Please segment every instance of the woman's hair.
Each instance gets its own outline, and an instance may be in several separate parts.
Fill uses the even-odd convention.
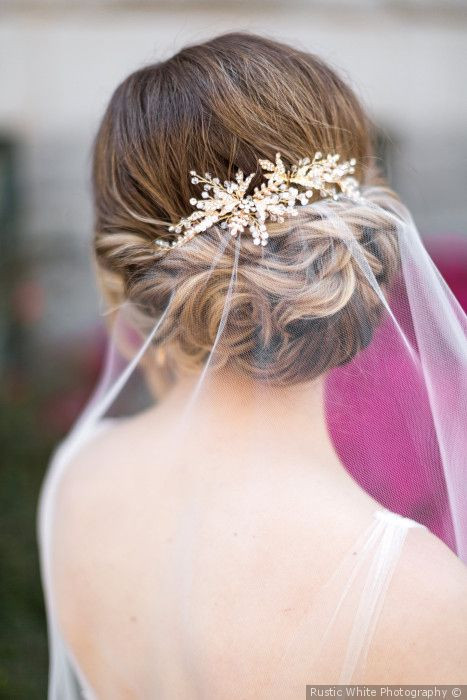
[[[376,206],[374,210],[353,204],[334,202],[335,218],[327,218],[311,205],[300,210],[300,216],[267,226],[270,237],[267,249],[258,249],[246,234],[235,252],[235,239],[222,248],[220,241],[227,233],[215,226],[178,248],[158,253],[153,240],[173,236],[166,226],[191,213],[190,199],[200,193],[191,180],[190,171],[209,172],[223,181],[232,179],[239,168],[246,174],[256,173],[251,189],[262,181],[258,159],[273,159],[278,151],[289,167],[305,156],[339,153],[342,160],[357,159],[355,177],[364,185],[376,184],[368,120],[356,96],[332,69],[315,56],[258,36],[237,33],[221,36],[200,45],[185,48],[169,60],[135,71],[118,86],[110,101],[97,136],[94,155],[95,249],[104,291],[113,304],[128,299],[153,320],[171,303],[164,317],[163,334],[170,362],[175,368],[198,369],[212,348],[221,322],[225,325],[215,353],[218,363],[240,368],[249,375],[270,377],[281,383],[305,382],[349,360],[370,341],[381,314],[381,302],[349,250],[349,234],[357,240],[379,284],[388,284],[397,266],[398,254],[391,214]],[[374,187],[375,199],[389,193],[386,188]],[[222,317],[230,284],[228,318]]]

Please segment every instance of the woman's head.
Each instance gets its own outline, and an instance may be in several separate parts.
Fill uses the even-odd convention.
[[[222,321],[223,331],[217,346],[217,362],[228,363],[253,376],[266,376],[284,383],[309,380],[351,359],[370,339],[381,312],[380,301],[352,257],[346,241],[350,235],[359,241],[378,282],[388,282],[397,263],[397,250],[389,216],[366,215],[364,209],[340,205],[339,216],[330,220],[311,207],[304,208],[299,218],[271,225],[268,252],[260,251],[244,238],[235,254],[233,243],[220,247],[225,233],[214,227],[184,246],[157,254],[154,239],[170,236],[167,225],[190,213],[190,199],[199,193],[190,176],[190,171],[214,173],[221,181],[231,179],[237,170],[256,174],[250,188],[261,183],[260,158],[273,159],[278,151],[288,166],[316,152],[339,153],[343,160],[356,159],[356,177],[365,185],[375,182],[368,121],[357,99],[348,86],[320,58],[253,35],[230,34],[183,50],[168,61],[143,68],[129,76],[115,91],[101,125],[95,145],[94,182],[96,213],[96,254],[106,293],[116,301],[129,299],[154,318],[171,302],[164,321],[164,337],[173,366],[198,369],[212,347]]]

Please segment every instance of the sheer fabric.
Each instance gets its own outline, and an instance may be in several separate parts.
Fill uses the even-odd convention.
[[[183,410],[172,411],[170,387],[184,381],[189,343],[174,319],[180,318],[178,278],[169,270],[196,247],[199,254],[206,245],[202,234],[178,251],[168,251],[163,261],[155,256],[154,273],[147,286],[160,284],[160,265],[167,271],[163,299],[157,308],[127,302],[116,314],[106,367],[100,385],[78,423],[57,452],[43,490],[40,513],[40,537],[43,577],[48,609],[51,658],[50,698],[78,698],[82,686],[89,697],[94,697],[64,641],[59,625],[54,592],[55,538],[61,524],[55,520],[61,484],[74,457],[95,432],[103,429],[109,416],[124,416],[134,412],[135,405],[156,403],[174,464],[200,445],[209,450],[210,439],[222,444],[222,428],[211,418],[241,404],[242,397],[232,395],[231,376],[247,376],[251,412],[249,427],[230,451],[249,467],[249,479],[259,476],[256,496],[264,497],[269,487],[260,479],[265,461],[270,458],[270,436],[280,437],[283,423],[279,403],[270,401],[271,392],[298,387],[301,403],[287,402],[287,411],[295,411],[297,424],[307,426],[307,397],[313,407],[317,379],[324,380],[324,406],[327,429],[341,462],[359,485],[381,505],[355,544],[310,603],[310,608],[285,644],[283,656],[272,677],[257,691],[267,697],[282,697],[298,680],[287,676],[292,660],[302,660],[310,683],[331,662],[334,682],[347,683],[362,679],[372,636],[409,530],[423,525],[444,540],[464,562],[467,557],[467,512],[466,465],[467,365],[466,318],[425,250],[409,212],[381,188],[364,188],[362,200],[321,201],[302,207],[287,229],[271,225],[269,244],[257,250],[258,266],[252,265],[252,242],[215,229],[208,240],[217,252],[206,257],[191,285],[190,314],[200,339],[199,366],[185,394]],[[296,311],[305,307],[325,279],[330,297],[349,296],[341,311],[342,336],[335,336],[337,315],[315,302],[313,313]],[[321,375],[319,369],[337,347],[345,350],[356,323],[359,352],[349,349],[347,361]],[[390,280],[384,272],[384,247],[389,242],[397,251],[399,265]],[[142,396],[141,375],[150,376],[154,395]],[[183,562],[197,546],[188,533],[183,545]],[[206,306],[204,291],[216,282],[216,302]],[[346,629],[345,646],[335,647],[336,630]],[[158,466],[159,434],[154,443],[154,469]],[[181,584],[190,573],[181,563],[178,578]],[[239,526],[250,517],[247,511],[240,518]],[[158,512],[153,513],[153,527],[157,528]]]

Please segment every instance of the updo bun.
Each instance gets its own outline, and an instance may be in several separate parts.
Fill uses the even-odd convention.
[[[399,264],[394,212],[388,202],[398,202],[395,195],[379,184],[373,170],[367,120],[354,94],[329,67],[313,56],[255,36],[232,34],[184,50],[165,63],[147,67],[129,76],[115,91],[97,136],[94,165],[96,216],[95,249],[105,291],[113,303],[128,299],[152,320],[166,311],[161,331],[168,363],[173,370],[199,370],[217,340],[214,362],[241,370],[246,375],[287,383],[308,381],[350,360],[369,343],[381,317],[383,302],[369,279],[368,267],[379,285],[388,286]],[[365,188],[365,201],[358,204],[344,200],[300,207],[298,218],[287,217],[283,223],[268,224],[269,245],[260,251],[248,235],[220,246],[226,232],[214,226],[182,247],[158,253],[153,239],[169,235],[165,223],[177,221],[190,211],[189,199],[197,193],[190,180],[189,170],[214,172],[222,181],[238,169],[258,173],[252,187],[260,183],[259,158],[273,159],[278,150],[289,165],[318,150],[357,160],[356,176]],[[357,244],[362,260],[351,250]]]

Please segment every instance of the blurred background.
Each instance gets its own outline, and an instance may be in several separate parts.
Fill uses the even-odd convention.
[[[0,698],[46,698],[47,663],[46,634],[36,551],[35,514],[38,492],[51,450],[69,428],[86,399],[99,371],[105,340],[91,258],[92,217],[89,180],[91,143],[100,117],[113,89],[131,70],[169,56],[184,44],[198,42],[224,31],[243,30],[261,33],[319,54],[339,70],[361,96],[375,124],[375,142],[390,182],[410,207],[430,252],[464,307],[467,303],[467,0],[166,0],[49,0],[0,0],[0,436],[1,458],[0,485]]]

